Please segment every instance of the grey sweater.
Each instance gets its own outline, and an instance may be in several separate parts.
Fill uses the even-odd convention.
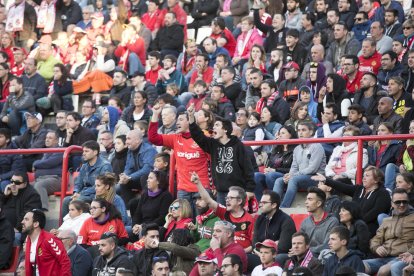
[[[315,144],[305,144],[296,146],[293,152],[293,161],[289,172],[291,176],[306,175],[313,175],[317,173],[324,174],[326,163],[326,158],[324,150],[321,144]]]

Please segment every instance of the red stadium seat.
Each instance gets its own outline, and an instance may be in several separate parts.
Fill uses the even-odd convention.
[[[296,230],[299,231],[302,221],[310,215],[307,214],[290,214],[290,215],[293,220],[295,224]]]
[[[7,273],[13,273],[15,272],[18,265],[19,254],[20,248],[18,247],[13,247],[11,264],[9,269],[1,270],[0,269],[0,274]]]
[[[28,172],[27,174],[29,182],[29,183],[33,185],[35,181],[35,174],[32,172]]]

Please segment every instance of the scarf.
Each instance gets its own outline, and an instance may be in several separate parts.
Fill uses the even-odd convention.
[[[43,29],[43,33],[47,34],[53,32],[55,22],[56,14],[56,10],[55,6],[56,0],[51,1],[50,5],[44,0],[41,4],[38,11],[37,22],[37,28]]]
[[[149,190],[148,191],[148,196],[151,197],[155,197],[159,195],[160,193],[161,195],[162,190],[160,189],[154,192]]]
[[[102,225],[106,224],[106,223],[109,219],[109,214],[108,212],[105,216],[105,217],[102,221],[98,221],[98,220],[94,218],[94,220],[93,218],[94,222],[100,225]]]
[[[181,67],[182,73],[186,74],[190,72],[193,68],[195,63],[195,56],[189,57],[184,51],[184,56],[182,60],[181,61]]]
[[[247,43],[249,42],[250,38],[252,35],[254,29],[250,29],[245,35],[243,39],[243,33],[240,38],[239,40],[238,38],[237,44],[237,48],[236,50],[239,57],[243,57],[244,51],[245,53]]]
[[[210,215],[214,213],[213,209],[209,209],[208,211],[203,214],[197,216],[196,218],[196,222],[200,225],[202,225],[204,221],[208,219]]]
[[[271,107],[273,104],[275,100],[279,94],[279,92],[277,91],[273,93],[272,94],[271,96],[267,98],[263,98],[259,99],[259,100],[256,105],[256,113],[257,111],[260,115],[264,106],[266,106]]]
[[[310,250],[308,250],[305,256],[300,265],[302,267],[306,267],[308,266],[310,262],[313,257],[313,255]],[[294,264],[292,260],[289,261],[288,270],[293,270],[294,268]]]
[[[340,146],[340,156],[334,160],[335,162],[335,166],[336,168],[340,168],[342,167],[341,156],[344,153],[346,153],[354,149],[357,145],[356,141],[355,143],[354,141],[353,143],[347,146]]]
[[[9,32],[18,32],[23,30],[24,18],[25,2],[24,0],[21,4],[10,7],[7,18],[6,25],[6,31]]]

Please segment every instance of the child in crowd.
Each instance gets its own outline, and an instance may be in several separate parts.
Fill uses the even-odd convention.
[[[248,125],[243,134],[242,141],[263,141],[265,136],[262,125],[260,123],[260,116],[257,112],[253,112],[249,114],[248,123]],[[260,146],[251,146],[252,149],[256,152],[260,152],[262,147]]]
[[[260,257],[261,264],[255,267],[251,275],[253,276],[270,275],[268,274],[277,275],[282,275],[283,270],[277,262],[275,262],[275,258],[277,254],[277,246],[276,242],[270,239],[267,239],[262,242],[256,243],[255,248],[256,246],[256,251]]]
[[[200,110],[202,107],[203,102],[207,95],[206,93],[208,88],[206,83],[202,80],[197,80],[194,84],[194,91],[193,98],[189,100],[188,105],[187,103],[187,108],[192,104],[194,104],[196,112]]]
[[[144,142],[148,142],[148,122],[144,120],[139,120],[133,123],[133,129],[139,129],[143,135],[143,140]]]
[[[127,156],[128,148],[126,144],[126,135],[120,135],[115,138],[114,143],[115,153],[111,163],[113,171],[117,176],[122,173],[124,172]]]

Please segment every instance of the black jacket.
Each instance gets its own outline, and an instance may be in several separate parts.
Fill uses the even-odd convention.
[[[128,149],[129,148],[125,148],[125,149],[119,152],[116,152],[115,150],[114,157],[111,162],[112,167],[113,171],[116,175],[123,173],[126,164]]]
[[[66,31],[68,26],[71,25],[76,25],[78,22],[82,20],[82,12],[81,8],[77,2],[73,0],[71,0],[70,4],[67,6],[62,2],[64,1],[58,1],[56,5],[57,9],[57,10],[61,10],[62,14],[61,19],[62,23],[63,31]]]
[[[154,41],[154,45],[155,49],[160,50],[171,50],[179,52],[181,53],[184,42],[184,33],[183,26],[177,23],[173,24],[174,25],[161,27]]]
[[[336,271],[341,267],[344,266],[348,266],[352,268],[357,272],[363,272],[364,274],[365,270],[364,265],[361,259],[355,251],[349,250],[347,254],[341,259],[338,258],[336,254],[334,254],[326,260],[324,267],[324,269],[323,276],[327,276],[336,275]]]
[[[22,228],[21,223],[26,212],[29,210],[40,208],[42,207],[40,197],[36,190],[29,184],[27,184],[27,187],[18,191],[18,194],[15,196],[12,195],[6,196],[3,195],[3,199],[4,205],[3,207],[4,215],[13,226],[15,228],[21,231]]]
[[[132,259],[133,262],[136,266],[136,270],[137,274],[135,275],[150,276],[151,274],[152,266],[152,262],[154,257],[165,257],[169,260],[169,256],[167,252],[159,249],[145,249],[145,248],[135,253]]]
[[[254,176],[254,172],[252,164],[247,154],[244,144],[235,136],[231,136],[229,141],[224,145],[217,140],[213,138],[206,137],[202,131],[195,122],[190,125],[190,132],[193,139],[203,150],[211,155],[211,172],[217,191],[224,192],[228,192],[229,186],[238,186],[243,188],[249,192],[253,192],[255,188]]]
[[[10,258],[12,254],[14,238],[14,232],[13,227],[9,221],[8,221],[2,213],[0,213],[0,269],[6,269],[10,267],[11,262]]]
[[[306,254],[306,252],[304,255],[299,258],[298,256],[292,256],[285,264],[284,269],[283,271],[287,273],[288,276],[291,276],[295,268],[300,267],[303,260]],[[313,275],[322,275],[323,269],[323,265],[316,257],[312,257],[307,266],[306,267],[312,271]],[[290,267],[289,265],[292,261],[292,266]]]
[[[70,250],[69,249],[68,255],[70,259],[71,263],[71,267],[72,275],[85,276],[87,276],[91,274],[93,261],[91,256],[89,252],[88,251],[78,244],[76,244],[74,248]]]
[[[15,138],[14,142],[18,148],[28,149],[33,148],[45,148],[45,139],[48,131],[45,127],[41,126],[36,133],[34,133],[29,129],[28,129],[21,135]],[[23,158],[27,157],[33,159],[39,159],[43,156],[41,154],[38,154],[34,155],[23,155]]]
[[[121,116],[121,120],[125,121],[129,128],[133,129],[133,125],[135,121],[134,118],[133,114],[135,107],[136,106],[130,106],[125,109],[124,110]],[[146,107],[143,115],[141,119],[139,120],[143,120],[149,122],[150,118],[152,114],[152,111]]]
[[[212,19],[215,17],[220,6],[218,0],[200,0],[196,2],[194,7],[191,13],[191,16],[196,20],[202,20],[208,23],[209,22],[211,23]],[[204,13],[207,15],[202,15],[202,13]]]
[[[269,156],[267,167],[273,168],[277,170],[276,171],[284,174],[289,173],[293,160],[293,151],[296,146],[297,145],[289,145],[287,151],[282,151],[283,147],[279,146],[275,146],[275,147],[272,151],[270,157]]]
[[[126,107],[130,105],[131,95],[131,88],[129,87],[125,84],[124,86],[113,86],[113,87],[110,92],[110,97],[116,96],[117,97],[123,102]]]
[[[271,120],[279,123],[283,125],[289,118],[290,116],[290,106],[282,97],[278,96],[279,97],[276,97],[272,105],[271,107],[270,105]]]
[[[365,111],[365,117],[367,118],[367,122],[368,124],[372,124],[374,119],[378,116],[378,108],[377,110],[379,99],[385,95],[387,95],[385,91],[381,90],[377,84],[374,88],[373,95],[373,100],[366,110]],[[361,103],[364,93],[362,90],[357,90],[354,95],[353,105],[354,104],[358,104],[362,106]]]
[[[279,45],[285,45],[285,41],[287,28],[282,28],[281,30],[275,31],[272,25],[266,25],[262,23],[259,14],[259,10],[255,9],[253,12],[255,26],[262,32],[267,34],[267,38],[264,42],[264,48],[267,54],[268,53],[269,53]]]
[[[357,252],[362,257],[366,257],[370,252],[369,244],[370,238],[370,233],[367,225],[363,220],[359,219],[358,219],[351,224],[350,231],[350,238],[347,245],[348,249],[351,249]]]
[[[149,190],[145,189],[140,198],[137,208],[134,213],[132,220],[132,225],[138,224],[141,225],[147,223],[155,223],[161,226],[165,223],[165,217],[168,213],[170,204],[173,202],[173,198],[168,190],[163,191],[158,195],[154,197],[148,196],[148,191]]]
[[[227,119],[231,121],[235,121],[235,110],[233,104],[226,98],[221,98],[217,106],[217,115],[218,115],[223,118]]]
[[[129,258],[127,251],[119,247],[116,247],[114,256],[108,263],[103,256],[96,257],[93,263],[93,268],[92,275],[96,276],[99,275],[115,275],[117,269],[121,267],[124,268],[129,269],[135,272],[135,267]],[[137,273],[133,275],[138,275]]]
[[[74,132],[71,137],[70,143],[64,143],[64,147],[67,147],[72,145],[76,145],[80,146],[85,142],[91,140],[96,140],[96,137],[94,133],[89,129],[81,126],[80,124],[79,126]]]
[[[270,239],[278,242],[278,253],[287,253],[292,246],[291,241],[291,236],[296,232],[296,228],[293,219],[288,215],[281,210],[279,208],[269,220],[266,215],[262,214],[257,217],[255,224],[254,231],[253,244],[256,244],[258,242],[262,242],[266,239]]]

